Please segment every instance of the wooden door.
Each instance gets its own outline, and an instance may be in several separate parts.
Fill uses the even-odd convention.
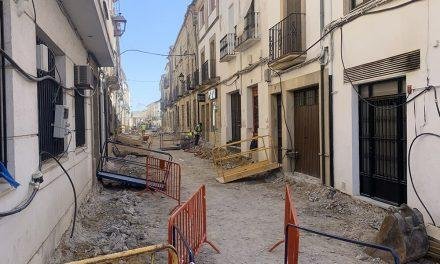
[[[319,178],[320,165],[319,158],[319,115],[318,92],[318,88],[314,87],[315,88],[301,90],[294,92],[294,123],[295,167],[295,171]]]
[[[231,94],[231,119],[232,137],[231,139],[233,142],[242,140],[241,139],[241,98],[240,94],[238,92]]]

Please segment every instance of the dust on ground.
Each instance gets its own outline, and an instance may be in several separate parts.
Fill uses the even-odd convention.
[[[312,180],[298,175],[287,177],[279,172],[276,172],[226,184],[220,184],[215,179],[216,173],[210,161],[198,157],[211,158],[208,152],[199,147],[196,151],[171,151],[175,161],[182,165],[182,200],[185,200],[204,183],[207,189],[208,239],[219,247],[221,254],[217,254],[208,244],[203,247],[196,259],[196,263],[257,263],[262,264],[283,263],[284,245],[279,246],[274,252],[269,253],[268,249],[283,237],[284,201],[284,186],[287,181],[291,187],[294,201],[301,225],[350,238],[371,241],[378,230],[386,211],[329,188],[320,185]],[[60,263],[166,242],[168,213],[176,205],[175,201],[157,193],[112,188],[106,189],[98,184],[80,208],[75,237],[70,239],[67,233],[63,238],[50,263]],[[363,252],[363,248],[301,232],[300,245],[300,263],[383,263],[379,260],[371,258]]]

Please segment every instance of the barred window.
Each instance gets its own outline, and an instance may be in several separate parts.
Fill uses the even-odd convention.
[[[51,80],[45,80],[37,83],[38,110],[39,146],[40,152],[45,151],[54,155],[58,155],[64,153],[64,138],[53,138],[54,130],[53,126],[55,115],[55,105],[63,105],[63,92],[61,87],[56,83]],[[55,57],[53,52],[49,49],[48,58],[48,65],[49,73],[38,69],[38,77],[49,75],[55,78]],[[42,161],[46,160],[50,157],[46,155],[42,155]],[[41,40],[37,39],[37,44],[44,44]]]
[[[84,95],[85,91],[83,89],[79,89],[77,90],[76,90],[74,99],[75,103],[75,131],[76,143],[76,147],[80,147],[85,145],[85,111],[84,96],[80,95]]]

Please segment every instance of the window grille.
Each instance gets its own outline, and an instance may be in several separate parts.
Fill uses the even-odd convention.
[[[54,128],[53,126],[55,114],[55,105],[63,105],[63,92],[61,87],[56,83],[51,80],[45,80],[37,83],[38,110],[39,146],[40,152],[45,151],[54,155],[58,155],[64,152],[64,139],[53,138]],[[50,71],[46,72],[39,69],[37,73],[39,77],[49,75],[55,78],[55,58],[54,54],[50,49],[48,56],[48,67]],[[50,157],[46,155],[42,155],[41,159],[44,161]],[[37,39],[37,44],[44,44],[41,40]]]

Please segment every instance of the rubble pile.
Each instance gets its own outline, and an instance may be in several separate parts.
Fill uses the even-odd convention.
[[[150,212],[144,207],[148,202],[149,197],[145,197],[145,192],[135,192],[127,190],[109,190],[101,188],[97,191],[88,197],[79,211],[75,233],[73,239],[65,238],[53,257],[51,263],[63,263],[67,261],[75,260],[93,257],[100,255],[128,250],[166,241],[164,234],[166,234],[166,214]],[[138,263],[130,261],[132,264]]]

